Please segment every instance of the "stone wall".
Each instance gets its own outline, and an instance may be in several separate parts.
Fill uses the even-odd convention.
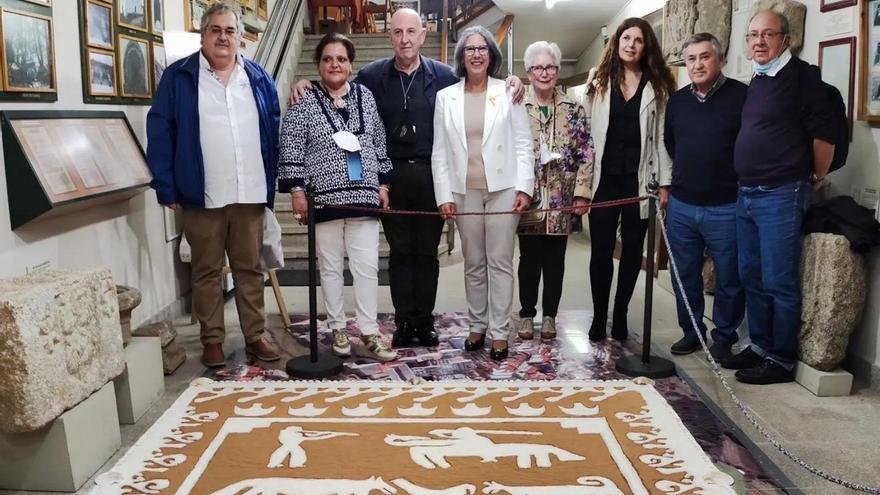
[[[683,65],[682,44],[693,34],[701,32],[708,32],[716,36],[721,42],[723,53],[727,53],[730,38],[732,5],[730,0],[668,0],[664,9],[663,50],[667,63],[674,65]]]
[[[0,430],[8,432],[33,431],[45,425],[123,372],[125,366],[116,291],[109,269],[87,269],[78,271],[53,270],[16,278],[0,280],[0,398]]]

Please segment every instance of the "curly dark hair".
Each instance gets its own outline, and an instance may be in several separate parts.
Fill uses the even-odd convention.
[[[624,70],[623,64],[618,55],[621,35],[625,31],[633,27],[639,28],[642,32],[644,40],[644,49],[640,64],[644,76],[646,76],[654,89],[661,104],[662,104],[676,91],[675,82],[671,73],[665,62],[660,45],[649,23],[642,19],[633,17],[626,19],[621,23],[605,48],[594,78],[595,84],[587,88],[590,94],[596,92],[601,93],[610,87],[615,87],[620,85]]]

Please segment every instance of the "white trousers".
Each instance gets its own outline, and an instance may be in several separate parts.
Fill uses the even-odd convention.
[[[329,328],[336,330],[346,328],[346,319],[344,311],[344,258],[348,255],[349,269],[353,277],[357,323],[362,334],[367,335],[378,333],[377,311],[379,224],[377,219],[372,217],[356,217],[316,223],[316,237],[317,259],[320,272],[321,286]]]
[[[465,267],[465,286],[471,332],[487,334],[490,340],[508,340],[508,327],[514,288],[514,277],[513,258],[515,237],[519,219],[519,215],[493,215],[489,216],[463,216],[456,219],[461,238]],[[468,189],[465,195],[453,193],[457,210],[470,212],[511,211],[516,197],[515,188],[493,192]]]

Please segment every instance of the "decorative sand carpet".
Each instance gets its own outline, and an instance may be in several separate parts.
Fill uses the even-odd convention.
[[[276,382],[254,383],[217,382],[191,386],[111,470],[98,478],[96,493],[242,495],[371,495],[375,494],[448,495],[500,494],[505,495],[571,495],[731,493],[732,479],[714,466],[662,396],[648,382],[620,381],[487,382],[397,383],[340,382]]]

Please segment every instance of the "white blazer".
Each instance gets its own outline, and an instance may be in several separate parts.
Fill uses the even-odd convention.
[[[664,137],[665,119],[665,105],[659,105],[652,85],[648,82],[642,92],[639,115],[641,143],[641,155],[638,174],[639,186],[639,195],[646,194],[646,187],[651,178],[652,174],[656,174],[656,178],[660,186],[669,186],[672,182],[672,161],[665,147]],[[591,98],[587,97],[584,105],[587,112],[595,150],[594,174],[592,186],[593,199],[601,180],[601,168],[610,117],[610,87],[601,94],[596,94]],[[648,218],[648,203],[644,200],[640,205],[640,217],[644,219]],[[596,83],[593,79],[596,69],[590,71],[587,86]]]
[[[482,147],[482,153],[488,190],[494,192],[514,187],[518,191],[531,195],[534,187],[534,165],[535,161],[532,137],[525,105],[513,105],[504,81],[489,77],[486,99]],[[454,202],[453,193],[466,194],[468,153],[464,119],[464,78],[458,83],[437,92],[434,116],[434,133],[432,157],[432,169],[436,201],[438,205]]]

